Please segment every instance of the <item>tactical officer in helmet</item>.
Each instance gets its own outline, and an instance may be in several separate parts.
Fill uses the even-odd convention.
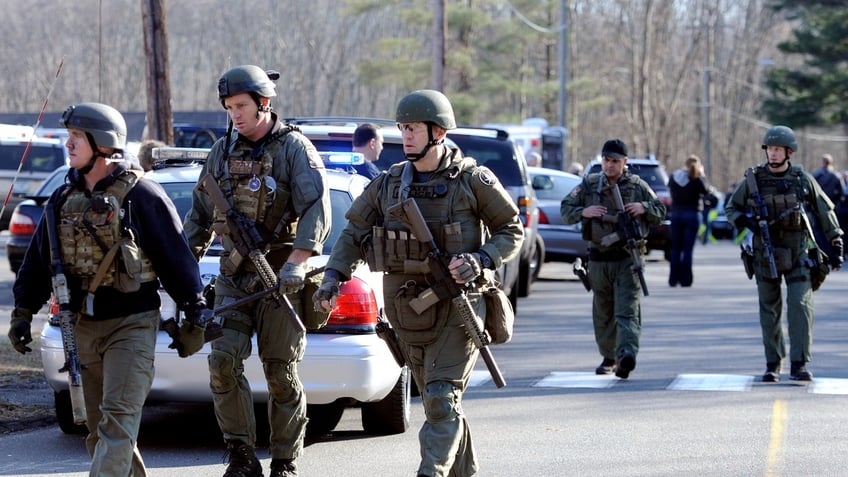
[[[331,310],[338,295],[338,284],[349,279],[359,260],[366,260],[371,270],[384,272],[383,281],[387,317],[398,335],[403,352],[422,397],[426,420],[419,434],[421,457],[418,476],[468,476],[476,474],[477,466],[470,431],[460,404],[479,353],[468,335],[461,318],[449,299],[440,300],[418,313],[409,303],[434,284],[426,266],[427,248],[413,236],[405,223],[387,212],[390,207],[410,198],[415,200],[439,248],[454,256],[450,265],[455,282],[469,286],[468,297],[479,316],[485,317],[485,305],[480,293],[481,286],[502,263],[515,257],[521,247],[523,232],[516,205],[491,171],[444,144],[447,131],[456,127],[452,106],[443,93],[432,90],[419,90],[406,95],[398,103],[396,116],[407,160],[396,164],[372,181],[368,188],[355,200],[346,216],[349,222],[333,249],[321,288],[312,296],[316,309]]]
[[[300,316],[305,317],[300,293],[304,286],[307,258],[320,254],[330,229],[331,211],[326,174],[322,161],[312,143],[295,128],[281,123],[271,106],[271,98],[276,96],[274,81],[280,73],[265,71],[254,64],[232,68],[223,74],[218,83],[219,98],[235,129],[213,144],[202,170],[185,226],[189,244],[199,259],[215,235],[222,235],[224,250],[215,284],[215,307],[222,306],[260,290],[265,286],[255,262],[235,251],[232,230],[225,226],[227,211],[215,206],[200,183],[211,179],[225,196],[229,207],[245,219],[264,253],[264,267],[270,267],[279,277],[279,292],[287,295]],[[256,428],[251,388],[244,374],[244,362],[252,352],[251,338],[255,334],[269,392],[271,477],[296,476],[295,459],[301,455],[307,420],[305,394],[296,369],[305,352],[306,335],[286,318],[287,311],[274,300],[257,300],[225,313],[222,320],[224,336],[212,342],[212,351],[209,357],[210,383],[217,420],[225,440],[230,459],[225,476],[262,476],[262,467],[255,454]]]
[[[618,186],[625,212],[640,223],[642,232],[646,234],[650,225],[660,223],[667,211],[648,184],[627,169],[627,147],[620,139],[610,139],[602,146],[602,172],[590,174],[561,201],[561,216],[567,224],[582,222],[584,238],[590,242],[588,272],[593,294],[593,319],[596,343],[603,360],[595,371],[598,375],[613,374],[622,379],[627,379],[635,367],[641,333],[640,282],[633,270],[633,257],[625,247],[628,243],[618,233],[616,212],[619,208],[614,198],[614,186]],[[638,243],[640,260],[645,255],[645,241],[643,237]]]
[[[753,272],[756,278],[759,300],[759,312],[767,369],[762,378],[764,382],[779,382],[782,361],[786,356],[784,336],[781,323],[782,304],[781,291],[781,276],[786,283],[787,293],[786,300],[790,344],[790,380],[812,381],[812,373],[806,369],[806,363],[811,361],[812,334],[814,315],[812,292],[821,282],[816,283],[820,268],[815,266],[808,253],[810,240],[809,229],[810,215],[817,217],[835,253],[830,258],[830,267],[835,270],[841,268],[843,247],[842,234],[832,204],[813,177],[800,166],[790,164],[791,156],[798,148],[794,132],[784,125],[768,128],[762,144],[767,161],[749,170],[725,206],[727,218],[741,231],[745,226],[753,231]],[[766,221],[776,277],[768,260],[767,245],[758,223],[761,219]],[[758,193],[767,209],[765,216],[760,215],[760,205],[754,200]]]
[[[66,109],[59,123],[70,132],[66,142],[71,166],[64,184],[53,193],[45,207],[53,210],[57,230],[49,230],[45,218],[40,221],[14,284],[15,303],[9,335],[15,349],[22,353],[29,352],[31,318],[49,298],[52,290],[52,260],[60,261],[69,286],[70,307],[75,314],[75,328],[88,428],[87,448],[92,458],[91,475],[124,477],[147,475],[136,444],[143,405],[154,377],[154,349],[160,321],[160,275],[161,284],[187,316],[180,333],[184,339],[178,352],[184,357],[196,352],[204,342],[199,310],[205,307],[198,268],[184,235],[181,221],[173,204],[158,183],[145,179],[136,158],[125,152],[126,124],[120,113],[108,105],[84,102]],[[48,233],[59,238],[59,257],[52,256]]]

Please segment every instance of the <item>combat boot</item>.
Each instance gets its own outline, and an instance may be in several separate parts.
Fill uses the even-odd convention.
[[[791,366],[790,379],[800,381],[812,381],[812,373],[807,370],[805,366],[805,362],[801,361],[792,361]]]
[[[228,441],[227,446],[227,451],[229,458],[229,464],[224,474],[224,477],[263,477],[261,463],[257,458],[253,447],[242,442],[236,441]]]
[[[297,477],[297,469],[293,459],[272,459],[270,477]]]
[[[596,375],[605,375],[612,374],[614,369],[615,364],[615,360],[607,358],[604,358],[601,364],[597,367],[595,371]]]
[[[622,379],[627,379],[630,373],[636,366],[636,359],[633,353],[629,351],[623,352],[618,361],[618,365],[616,368],[615,375]]]
[[[767,365],[767,369],[762,378],[762,382],[779,382],[780,376],[780,362],[768,362]]]

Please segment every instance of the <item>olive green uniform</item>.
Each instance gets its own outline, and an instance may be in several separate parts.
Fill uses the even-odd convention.
[[[273,114],[275,125],[266,137],[255,143],[236,135],[227,154],[227,138],[222,138],[213,145],[199,179],[211,173],[232,205],[255,224],[269,250],[265,258],[277,274],[294,247],[320,253],[330,229],[331,211],[326,175],[323,163],[310,141],[296,130],[280,123]],[[258,300],[223,314],[224,336],[212,342],[212,351],[209,357],[210,383],[216,415],[225,440],[255,446],[256,428],[252,393],[244,372],[244,362],[252,352],[251,336],[257,332],[258,351],[269,389],[270,452],[273,459],[295,459],[302,454],[306,422],[306,404],[303,387],[297,372],[297,364],[303,359],[307,336],[293,327],[286,316],[284,308],[269,300]],[[193,205],[186,218],[185,229],[189,244],[199,258],[211,242],[213,231],[222,235],[224,251],[215,287],[215,307],[222,306],[264,288],[249,258],[234,261],[233,241],[221,226],[225,211],[217,210],[205,192],[196,189],[193,195]],[[300,293],[288,296],[299,315],[303,316],[303,301]]]
[[[419,433],[421,456],[419,475],[436,476],[471,476],[478,470],[467,420],[461,408],[461,401],[479,352],[468,335],[462,320],[449,299],[440,301],[418,314],[409,303],[432,284],[432,277],[426,271],[427,247],[410,234],[409,227],[387,213],[389,208],[407,198],[415,198],[439,249],[448,254],[484,252],[492,259],[492,268],[496,269],[519,252],[524,237],[516,205],[491,171],[484,167],[478,167],[473,159],[463,158],[458,149],[451,149],[441,159],[438,170],[427,174],[417,174],[411,162],[401,162],[373,180],[347,213],[348,224],[335,245],[327,266],[348,278],[359,260],[365,259],[372,270],[385,272],[383,281],[386,315],[398,334],[416,384],[421,391],[426,420]],[[485,304],[481,297],[481,283],[475,282],[469,287],[468,298],[477,313],[485,318]]]
[[[813,214],[819,219],[827,239],[831,240],[843,234],[833,210],[833,205],[821,189],[815,179],[799,166],[792,166],[782,174],[772,173],[764,163],[754,169],[758,190],[768,208],[769,233],[774,249],[774,257],[778,274],[777,278],[769,278],[769,264],[762,236],[756,230],[753,237],[754,267],[759,299],[759,313],[766,359],[767,363],[780,363],[786,354],[781,319],[783,304],[781,293],[781,277],[785,280],[787,289],[786,296],[788,328],[791,347],[790,361],[805,363],[811,361],[812,330],[814,319],[814,307],[808,257],[809,237],[798,204],[802,204],[808,215]],[[743,180],[732,195],[725,208],[728,220],[737,224],[750,210],[757,210],[751,195],[747,181]]]
[[[596,342],[600,353],[605,359],[616,360],[626,351],[635,357],[638,353],[641,330],[640,296],[642,292],[639,280],[633,270],[633,260],[622,239],[613,240],[616,227],[614,214],[617,209],[612,192],[603,173],[593,173],[586,177],[561,203],[561,214],[564,221],[570,224],[582,221],[584,238],[590,242],[588,272],[593,292],[593,321]],[[636,175],[627,171],[617,180],[624,204],[639,201],[645,208],[646,213],[636,218],[641,224],[641,230],[647,233],[649,225],[659,223],[665,215],[666,209],[646,183]],[[607,217],[587,219],[582,217],[583,209],[592,205],[604,205],[608,211]],[[642,257],[645,251],[645,243],[640,241]]]

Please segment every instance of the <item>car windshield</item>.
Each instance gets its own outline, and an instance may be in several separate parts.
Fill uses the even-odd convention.
[[[493,172],[504,186],[523,186],[524,182],[517,160],[514,155],[513,142],[475,137],[461,134],[451,135],[451,139],[461,148],[463,156],[474,158],[479,165],[485,166]]]
[[[65,156],[64,147],[57,147],[32,144],[20,171],[25,172],[51,172],[65,164]],[[8,144],[0,146],[3,150],[0,153],[0,168],[16,170],[20,164],[21,159],[27,146],[24,142],[20,144]]]
[[[630,172],[637,175],[643,180],[648,183],[654,191],[667,191],[668,177],[664,170],[657,165],[651,164],[641,164],[628,161],[627,167]],[[585,174],[601,172],[601,165],[598,163],[594,163]]]
[[[580,183],[581,179],[574,177],[570,177],[555,175],[535,174],[533,180],[534,187],[538,199],[543,200],[561,200],[570,193],[575,186]]]
[[[59,186],[63,184],[66,178],[69,167],[65,166],[62,166],[53,173],[44,181],[35,195],[37,197],[49,197]]]

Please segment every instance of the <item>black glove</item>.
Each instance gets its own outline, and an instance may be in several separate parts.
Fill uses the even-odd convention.
[[[841,237],[837,237],[832,240],[831,244],[832,248],[832,255],[830,258],[829,256],[831,268],[834,272],[840,269],[843,263],[844,258],[843,257],[844,248],[843,247],[843,241]]]
[[[748,215],[741,215],[734,220],[734,224],[737,230],[741,231],[745,229],[756,230],[757,226],[755,219],[747,216]]]
[[[32,312],[24,308],[17,307],[12,310],[10,325],[8,336],[11,343],[15,350],[22,354],[33,351],[26,345],[32,342],[31,330]]]
[[[331,269],[326,269],[324,275],[321,285],[312,296],[314,310],[320,312],[326,313],[327,311],[322,304],[325,300],[331,308],[335,308],[336,301],[340,293],[340,277],[338,271]]]

